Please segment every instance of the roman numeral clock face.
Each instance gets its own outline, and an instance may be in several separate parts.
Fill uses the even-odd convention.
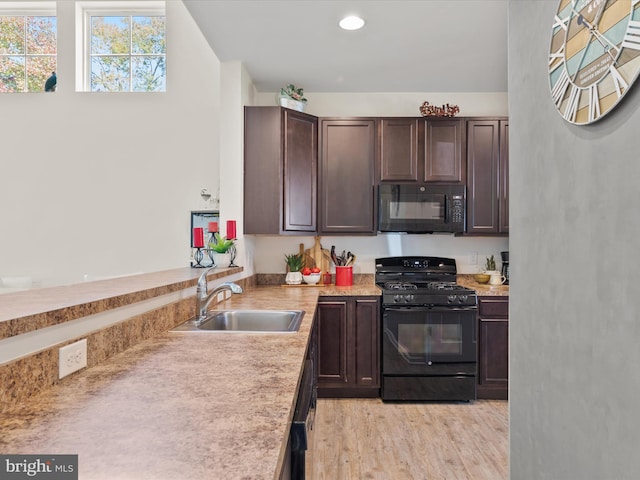
[[[549,60],[549,75],[552,100],[565,120],[573,124],[582,125],[593,123],[606,115],[621,101],[636,79],[640,70],[640,0],[560,0],[552,26]]]

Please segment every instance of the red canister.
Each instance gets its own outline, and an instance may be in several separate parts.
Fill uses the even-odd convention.
[[[349,286],[353,285],[353,266],[336,266],[336,275],[335,286]]]

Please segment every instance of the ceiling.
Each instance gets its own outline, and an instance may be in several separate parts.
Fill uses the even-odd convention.
[[[212,0],[182,0],[220,61],[242,61],[259,92],[273,92],[290,83],[304,88],[306,92],[507,92],[507,0]],[[366,20],[365,26],[359,31],[343,31],[338,26],[338,21],[347,14],[357,14]]]

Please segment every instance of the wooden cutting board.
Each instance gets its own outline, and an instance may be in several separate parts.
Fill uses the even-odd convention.
[[[305,250],[304,245],[305,244],[301,243],[299,245],[299,254],[303,254],[304,264],[306,267],[313,268],[316,264],[315,265],[315,260],[310,254],[310,253],[309,249]]]
[[[330,254],[328,250],[323,248],[320,242],[320,237],[316,235],[315,239],[314,244],[311,248],[304,251],[305,255],[305,258],[309,258],[312,264],[310,267],[316,266],[321,269],[322,273],[329,271],[331,265],[331,261]]]

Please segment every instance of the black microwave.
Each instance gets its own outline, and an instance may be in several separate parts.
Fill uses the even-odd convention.
[[[456,233],[465,231],[466,189],[465,185],[443,185],[381,184],[378,190],[378,231],[384,232],[428,233],[441,232]]]

